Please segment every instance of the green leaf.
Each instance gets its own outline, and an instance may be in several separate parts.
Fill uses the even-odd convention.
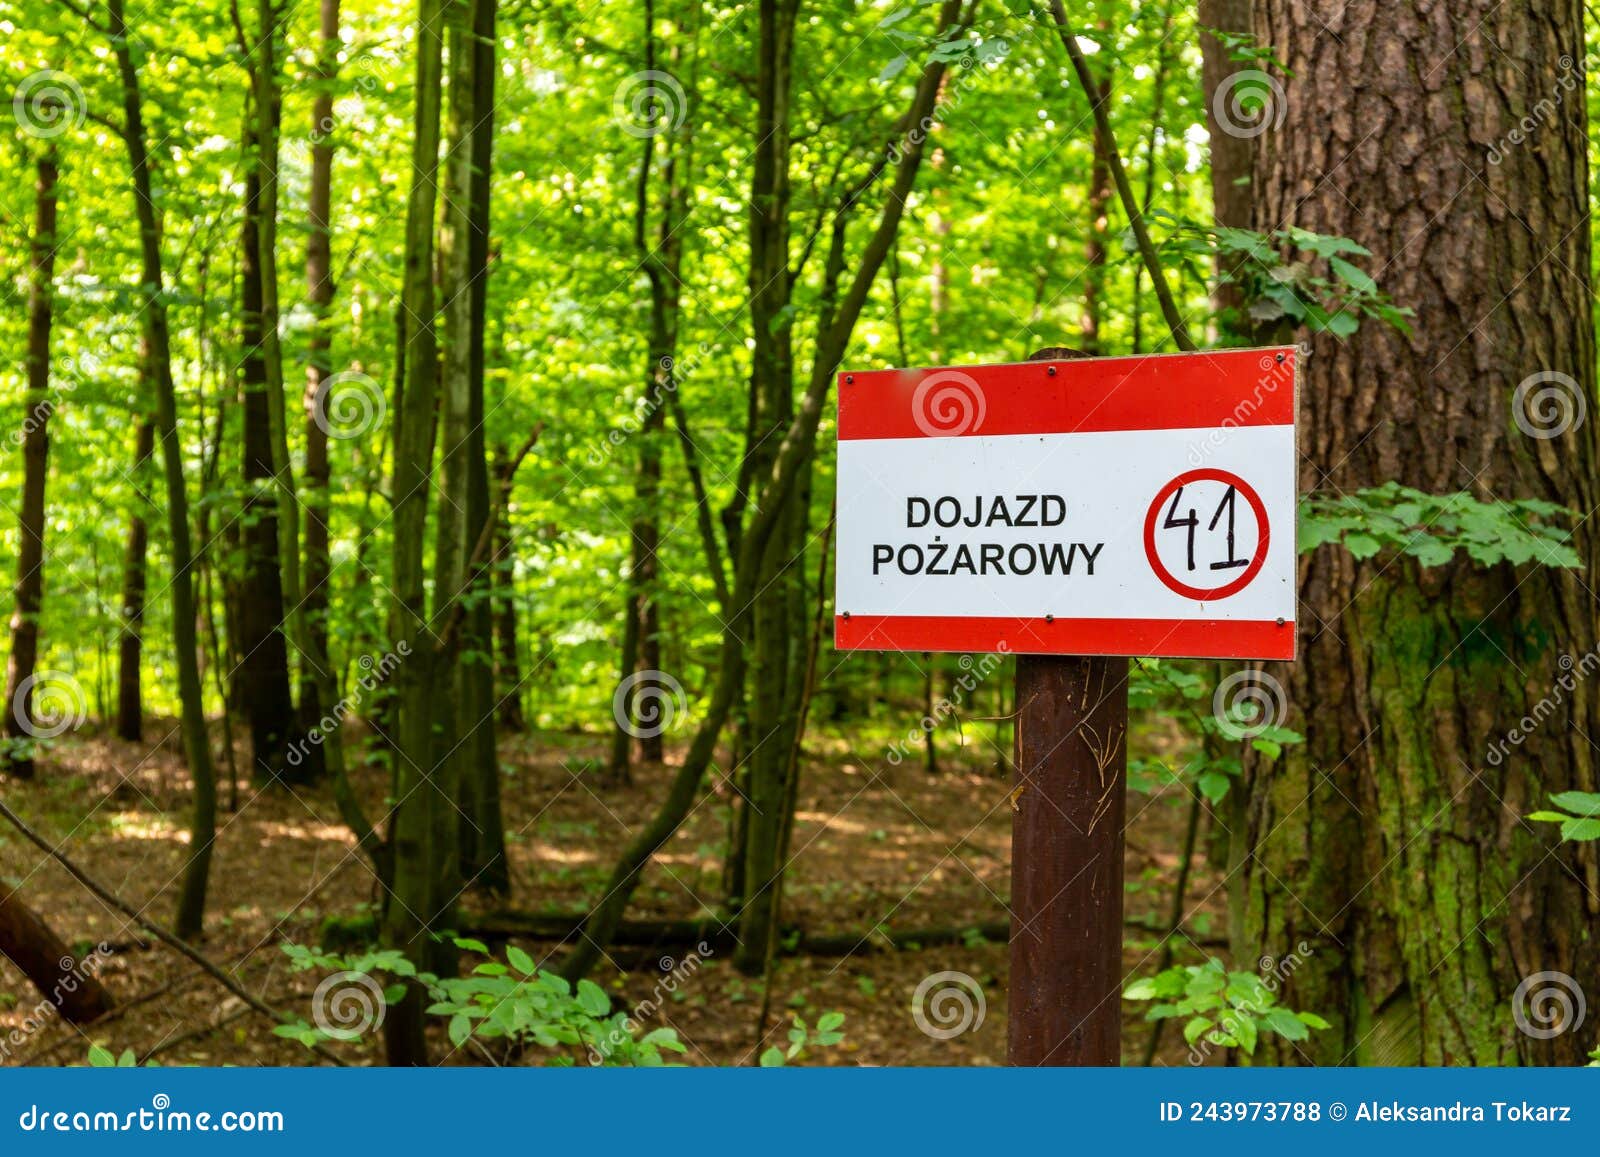
[[[1220,802],[1226,795],[1229,789],[1230,783],[1229,777],[1221,772],[1213,771],[1207,771],[1197,778],[1196,785],[1201,794],[1210,802],[1214,804]]]
[[[1600,817],[1600,793],[1577,791],[1568,791],[1554,794],[1550,797],[1553,803],[1569,812],[1579,816]]]
[[[1255,1022],[1249,1015],[1237,1014],[1225,1025],[1237,1039],[1240,1047],[1249,1055],[1253,1055],[1258,1040],[1258,1028]]]
[[[1148,978],[1138,978],[1128,985],[1124,992],[1124,999],[1137,1001],[1154,999],[1158,995],[1155,980]]]
[[[604,1017],[610,1010],[610,1000],[598,985],[587,979],[582,979],[578,982],[576,996],[579,1006],[592,1017]]]
[[[450,1019],[448,1026],[448,1035],[453,1045],[459,1047],[470,1037],[472,1030],[471,1021],[464,1013],[458,1013]]]
[[[1265,1025],[1289,1041],[1299,1041],[1309,1038],[1309,1028],[1303,1020],[1285,1008],[1275,1007],[1267,1011],[1264,1016]]]
[[[506,952],[507,963],[518,972],[525,976],[533,976],[537,970],[536,965],[528,953],[514,945],[508,945]]]
[[[1331,1027],[1330,1023],[1320,1016],[1314,1013],[1304,1011],[1296,1014],[1301,1021],[1313,1029],[1323,1030]]]
[[[777,1046],[772,1046],[762,1053],[759,1061],[760,1067],[766,1068],[775,1067],[783,1067],[786,1062],[785,1054],[782,1049]]]
[[[1600,839],[1600,818],[1573,818],[1563,823],[1561,833],[1563,840],[1585,842]]]
[[[911,59],[907,53],[900,53],[886,64],[880,71],[877,77],[878,82],[887,82],[902,73]]]
[[[817,1032],[822,1033],[832,1032],[840,1027],[844,1023],[845,1014],[841,1012],[831,1012],[823,1014],[819,1019],[816,1028]]]
[[[1363,293],[1376,293],[1379,285],[1370,275],[1342,258],[1331,255],[1329,262],[1331,270],[1353,288]]]
[[[1377,539],[1365,533],[1351,533],[1344,536],[1344,546],[1356,559],[1365,559],[1375,555],[1382,549],[1382,543]]]
[[[1187,1043],[1192,1045],[1198,1037],[1212,1027],[1210,1019],[1203,1016],[1194,1016],[1184,1025],[1184,1036]]]
[[[115,1067],[116,1062],[112,1053],[98,1045],[91,1045],[88,1051],[87,1060],[90,1067]],[[294,1026],[281,1026],[276,1026],[274,1031],[280,1035],[291,1035]],[[288,1033],[284,1032],[285,1029],[291,1029]]]

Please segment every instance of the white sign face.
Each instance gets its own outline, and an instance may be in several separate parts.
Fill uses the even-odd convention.
[[[840,648],[1284,659],[1294,656],[1296,471],[1293,348],[842,375],[839,419],[836,638]]]

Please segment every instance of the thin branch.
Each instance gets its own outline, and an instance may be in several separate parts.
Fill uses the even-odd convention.
[[[0,801],[0,815],[29,841],[65,869],[76,881],[107,906],[116,910],[157,939],[193,962],[208,976],[246,1004],[253,1011],[277,1024],[286,1023],[290,1018],[284,1013],[259,1000],[186,941],[164,929],[86,874],[83,870],[41,836],[4,803]],[[313,1051],[334,1065],[344,1067],[347,1063],[321,1045],[312,1045]]]
[[[1143,261],[1151,276],[1152,284],[1164,317],[1176,343],[1182,351],[1197,351],[1176,305],[1124,167],[1104,102],[1097,99],[1094,81],[1085,58],[1069,25],[1062,0],[1051,0],[1050,8],[1055,28],[1068,55],[1078,80],[1090,102],[1096,126],[1109,147],[1107,158],[1120,199],[1131,226]]]

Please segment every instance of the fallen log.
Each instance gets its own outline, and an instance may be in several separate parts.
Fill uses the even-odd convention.
[[[785,925],[776,950],[783,956],[842,957],[871,952],[911,950],[977,941],[1005,944],[1011,932],[1007,921],[992,921],[973,924],[898,930],[882,928],[831,933],[812,933],[797,925]],[[698,950],[703,943],[713,956],[731,951],[736,945],[734,922],[710,917],[700,920],[637,919],[619,923],[608,954],[617,963],[631,965],[645,960],[650,953],[666,950]],[[565,941],[577,935],[586,915],[582,913],[532,913],[513,910],[492,910],[467,919],[467,934],[487,942],[517,939]],[[1149,923],[1130,918],[1126,924],[1141,931],[1161,932]],[[1190,939],[1202,946],[1217,946],[1226,942],[1197,936]]]
[[[847,956],[860,952],[902,950],[966,942],[978,938],[1003,944],[1010,933],[1007,922],[991,922],[971,925],[903,930],[875,929],[864,932],[817,934],[792,925],[784,927],[778,950],[782,955]],[[734,925],[712,918],[701,920],[630,920],[620,923],[611,943],[617,947],[651,949],[696,948],[703,943],[714,953],[730,951],[736,943]],[[470,919],[468,933],[484,941],[520,938],[563,941],[577,934],[585,914],[539,914],[513,911],[493,911]]]
[[[16,965],[63,1019],[76,1025],[86,1024],[107,1013],[115,1003],[110,992],[98,979],[99,952],[80,961],[41,917],[25,904],[16,889],[0,884],[0,952]]]

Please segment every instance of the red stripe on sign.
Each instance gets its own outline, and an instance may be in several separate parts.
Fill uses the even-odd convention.
[[[1295,348],[1287,347],[982,366],[850,372],[839,376],[838,438],[847,440],[1288,425],[1294,421]]]
[[[1235,659],[1292,660],[1295,655],[1295,623],[1270,620],[1210,621],[1159,619],[1084,619],[1016,617],[856,616],[835,616],[835,647],[840,650],[876,650],[981,653],[995,652],[1076,655],[1129,655],[1177,658],[1197,657]]]

